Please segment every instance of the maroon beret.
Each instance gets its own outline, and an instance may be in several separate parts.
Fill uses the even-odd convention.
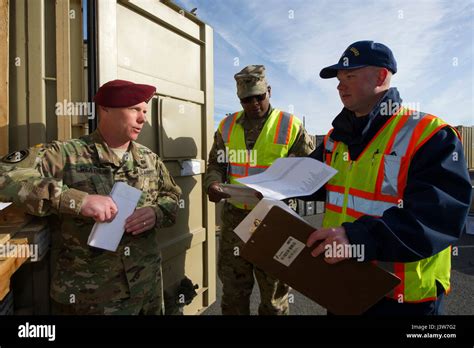
[[[99,105],[103,106],[116,108],[133,106],[142,102],[148,102],[153,96],[156,90],[154,86],[142,84],[136,84],[132,82],[123,80],[112,80],[101,86],[94,97],[94,101]]]

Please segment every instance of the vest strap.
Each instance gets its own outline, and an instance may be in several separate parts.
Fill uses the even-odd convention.
[[[226,117],[223,121],[221,132],[222,136],[223,139],[226,144],[230,142],[230,138],[232,131],[234,125],[237,119],[239,112],[237,112],[230,116]]]
[[[292,125],[294,116],[286,112],[281,111],[279,117],[276,133],[275,132],[274,142],[275,144],[288,145],[290,138]]]

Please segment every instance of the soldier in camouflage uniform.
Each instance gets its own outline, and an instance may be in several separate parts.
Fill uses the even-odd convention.
[[[17,152],[3,158],[0,164],[0,201],[12,201],[25,207],[27,212],[34,215],[43,216],[54,214],[57,218],[60,231],[54,231],[59,251],[51,284],[51,294],[56,314],[163,314],[161,259],[156,239],[159,228],[175,224],[180,190],[157,155],[147,148],[135,142],[146,119],[147,103],[156,90],[153,86],[139,85],[126,81],[114,80],[100,88],[95,98],[99,110],[100,122],[97,130],[89,135],[63,142],[55,141],[47,145]],[[116,253],[87,246],[88,237],[95,222],[111,221],[117,213],[117,207],[108,195],[116,181],[125,182],[143,192],[136,210],[126,221],[125,232]]]
[[[271,88],[267,84],[265,77],[265,68],[260,65],[250,65],[234,76],[237,83],[237,93],[244,111],[225,117],[215,134],[213,146],[210,151],[206,177],[204,185],[211,201],[216,202],[229,197],[221,188],[220,183],[236,183],[232,178],[245,176],[254,173],[262,167],[266,167],[272,163],[260,163],[258,158],[275,158],[289,156],[303,157],[314,151],[314,144],[299,120],[294,116],[275,109],[270,105]],[[260,288],[261,300],[258,314],[265,315],[289,314],[288,297],[289,287],[268,275],[239,256],[239,250],[243,245],[243,241],[232,231],[249,213],[250,206],[240,207],[225,201],[222,213],[222,221],[218,262],[218,274],[223,284],[222,311],[223,315],[249,315],[249,300],[254,284],[254,274]],[[257,161],[253,166],[249,163],[232,163],[232,154],[223,161],[222,155],[240,147],[247,151],[255,150]],[[237,170],[246,170],[237,175]]]

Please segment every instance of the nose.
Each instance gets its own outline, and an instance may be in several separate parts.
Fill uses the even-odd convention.
[[[341,81],[340,80],[337,86],[337,90],[342,91],[344,87],[345,87]]]
[[[259,102],[256,97],[253,97],[252,102],[250,104],[254,106],[258,106],[260,105]]]
[[[144,123],[146,120],[146,114],[142,111],[141,110],[138,114],[137,122],[140,124]]]

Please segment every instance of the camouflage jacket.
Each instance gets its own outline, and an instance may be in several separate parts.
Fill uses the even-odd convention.
[[[151,282],[156,281],[161,261],[156,238],[157,229],[175,224],[178,202],[181,191],[158,156],[144,146],[132,141],[122,162],[105,142],[98,130],[89,135],[63,142],[56,141],[47,145],[16,153],[17,158],[26,157],[18,163],[6,163],[10,160],[5,157],[0,164],[0,201],[12,201],[25,207],[28,213],[39,216],[54,215],[59,231],[53,231],[53,247],[58,249],[57,261],[51,284],[51,297],[61,303],[95,303],[104,299],[111,301],[144,295]],[[125,233],[116,252],[111,252],[87,246],[87,240],[95,221],[84,217],[80,213],[82,202],[87,194],[108,195],[116,181],[122,181],[143,191],[138,207],[151,207],[155,210],[157,221],[155,228],[135,236]]]
[[[218,182],[223,183],[227,181],[227,171],[228,163],[219,163],[218,159],[221,152],[225,152],[225,143],[219,130],[216,130],[214,137],[214,142],[209,154],[209,159],[204,184],[204,188],[206,193],[211,183]],[[244,133],[247,149],[252,149],[263,128],[265,123],[273,108],[270,106],[266,116],[260,119],[251,119],[244,116],[238,119],[237,122],[241,124],[244,129]],[[300,129],[295,142],[289,151],[289,154],[297,157],[305,157],[314,151],[315,146],[312,140],[302,125]]]

